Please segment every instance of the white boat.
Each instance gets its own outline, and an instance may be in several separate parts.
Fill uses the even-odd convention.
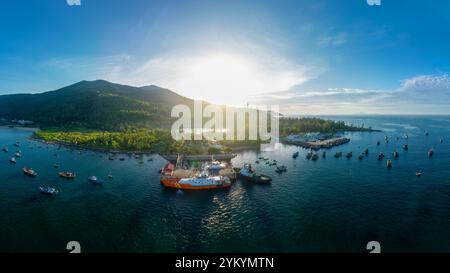
[[[104,182],[104,181],[99,179],[95,176],[91,176],[89,179],[89,181],[95,184],[103,184]]]
[[[10,162],[15,164],[16,162],[16,158],[12,157],[9,159]]]
[[[231,186],[231,182],[229,178],[228,177],[220,176],[208,176],[207,174],[203,173],[197,177],[180,179],[178,183],[177,183],[180,189],[186,189],[197,190],[223,188],[227,188]]]
[[[42,194],[51,195],[55,195],[59,193],[59,192],[56,188],[47,186],[42,186],[41,185],[40,190]]]

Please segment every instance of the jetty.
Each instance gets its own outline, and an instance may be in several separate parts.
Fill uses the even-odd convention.
[[[293,144],[307,149],[317,150],[322,149],[329,149],[333,147],[342,145],[350,142],[350,138],[340,137],[338,138],[333,138],[320,140],[306,141],[288,141],[289,144]]]

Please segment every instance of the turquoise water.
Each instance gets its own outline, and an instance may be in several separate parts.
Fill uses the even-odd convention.
[[[314,162],[305,159],[306,151],[296,147],[283,145],[275,152],[242,151],[233,162],[236,166],[255,161],[260,155],[275,159],[287,166],[288,172],[281,175],[275,173],[274,168],[264,164],[254,165],[259,171],[274,177],[272,185],[264,186],[238,181],[228,190],[177,193],[171,190],[166,190],[160,185],[158,171],[166,162],[157,155],[148,155],[139,160],[128,156],[125,161],[110,161],[105,154],[85,151],[81,152],[45,145],[27,140],[31,132],[9,129],[0,129],[0,146],[9,145],[10,154],[0,152],[0,252],[32,251],[53,251],[64,252],[68,241],[78,240],[85,252],[365,252],[366,242],[374,240],[380,241],[383,252],[410,251],[450,251],[450,117],[330,117],[383,130],[379,133],[349,133],[344,135],[352,139],[350,143],[327,151],[327,158]],[[381,151],[390,157],[396,148],[401,156],[393,161],[393,169],[387,169],[385,161],[379,162],[376,155]],[[37,188],[42,185],[53,185],[61,190],[57,197],[42,196]],[[16,141],[21,141],[22,156],[15,166],[7,160],[16,149],[13,145]],[[78,177],[73,181],[61,180],[56,173],[66,170],[76,172]],[[35,178],[26,177],[21,170],[23,166],[30,166],[40,174]],[[107,180],[103,186],[94,185],[87,180],[92,174]],[[335,151],[353,152],[353,158],[333,158]],[[402,138],[397,141],[394,137],[409,134],[408,142],[410,149],[406,152],[400,148],[407,141]],[[365,148],[369,148],[369,156],[360,162],[357,157]],[[434,147],[434,158],[428,158],[427,150]],[[423,176],[418,179],[415,175],[415,170],[423,170]],[[292,153],[299,150],[301,155],[296,159],[292,159]],[[387,145],[383,140],[385,135],[391,136],[391,140]],[[53,168],[55,162],[62,166],[57,170]],[[111,172],[115,178],[108,180],[107,175]],[[444,137],[444,143],[440,144],[439,139]],[[379,139],[381,146],[375,146]]]

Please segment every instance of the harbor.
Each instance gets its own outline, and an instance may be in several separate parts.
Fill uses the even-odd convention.
[[[74,233],[79,234],[79,240],[96,242],[85,246],[87,252],[113,250],[120,251],[194,251],[199,248],[208,251],[257,250],[274,251],[282,249],[293,251],[313,251],[318,244],[334,251],[354,251],[360,248],[360,239],[371,231],[366,226],[378,225],[394,230],[394,237],[404,232],[398,222],[414,225],[426,230],[435,215],[443,215],[449,208],[447,190],[448,186],[443,178],[449,175],[446,165],[450,160],[448,152],[450,135],[427,124],[442,126],[443,122],[427,120],[414,124],[418,129],[408,131],[408,139],[402,127],[375,133],[350,132],[341,136],[352,140],[344,145],[317,150],[305,149],[295,145],[280,144],[276,151],[245,150],[237,153],[230,159],[218,159],[216,155],[199,158],[184,157],[181,164],[156,154],[138,155],[101,153],[97,151],[79,150],[29,140],[30,133],[6,129],[0,130],[0,166],[1,173],[0,212],[7,220],[1,226],[3,251],[12,250],[10,242],[21,249],[58,250],[62,240]],[[322,241],[320,236],[329,236],[347,223],[363,227],[351,235],[347,235],[332,244]],[[167,187],[162,184],[163,170],[170,162],[173,166],[174,187]],[[435,249],[437,241],[432,237],[420,237],[424,244],[418,250]],[[118,234],[131,245],[114,241]],[[44,234],[53,233],[55,240],[48,241]],[[312,232],[318,237],[310,243],[309,239]],[[297,236],[287,236],[295,227]],[[383,123],[376,123],[373,127],[384,128]],[[205,169],[214,169],[203,177]],[[421,197],[432,196],[433,202]],[[34,226],[33,232],[28,231],[28,226]],[[16,163],[8,162],[14,156]],[[272,242],[273,235],[280,239]],[[392,123],[408,123],[403,120]]]

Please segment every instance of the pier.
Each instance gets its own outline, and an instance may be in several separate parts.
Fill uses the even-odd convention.
[[[305,141],[288,141],[288,144],[293,144],[304,148],[316,150],[323,149],[329,149],[333,147],[345,144],[350,142],[349,138],[342,137],[340,138],[332,138],[323,140]]]

